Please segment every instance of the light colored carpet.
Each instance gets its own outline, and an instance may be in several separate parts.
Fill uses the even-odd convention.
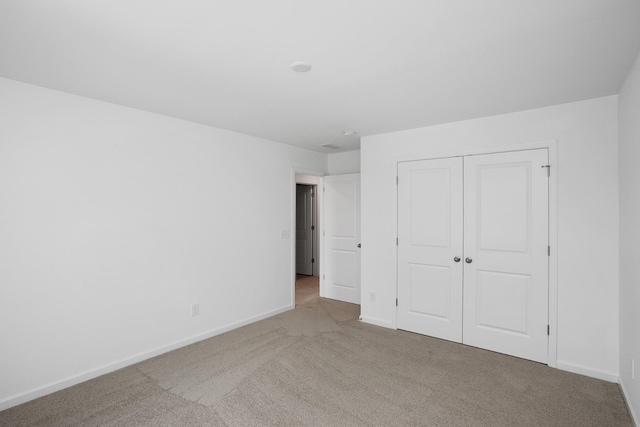
[[[401,331],[390,330],[358,322],[359,306],[315,297],[293,310],[143,362],[5,411],[0,413],[0,426],[261,426],[265,425],[374,426],[632,426],[618,385],[553,369],[543,365],[462,345]]]
[[[317,276],[297,275],[296,278],[295,304],[296,306],[307,303],[311,301],[319,296],[319,277]]]

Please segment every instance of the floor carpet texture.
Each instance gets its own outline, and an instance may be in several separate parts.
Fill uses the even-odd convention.
[[[300,296],[296,309],[165,354],[1,412],[0,426],[310,426],[633,426],[618,385],[550,368],[541,364],[425,336],[368,325],[358,321],[359,306],[321,298],[307,289]]]

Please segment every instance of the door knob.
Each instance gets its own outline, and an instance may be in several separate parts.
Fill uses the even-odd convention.
[[[361,243],[360,243],[356,246],[359,248],[361,248]]]
[[[455,258],[454,256],[454,261],[456,262],[460,262],[461,258],[456,256]]]
[[[465,259],[466,264],[467,263],[472,263],[472,259],[468,257]]]

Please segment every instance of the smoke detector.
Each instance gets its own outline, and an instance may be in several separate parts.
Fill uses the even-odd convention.
[[[293,71],[301,73],[307,72],[312,68],[310,63],[303,62],[295,62],[290,66]]]
[[[352,136],[356,136],[357,134],[358,133],[354,130],[346,130],[344,131],[343,132],[343,136],[349,137]]]

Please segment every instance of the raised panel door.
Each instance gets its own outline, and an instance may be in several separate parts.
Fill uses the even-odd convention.
[[[360,233],[360,174],[328,176],[324,178],[325,193],[324,198],[325,254],[324,261],[324,297],[352,303],[360,304]]]
[[[548,288],[548,179],[547,171],[548,156],[546,149],[513,152],[464,157],[464,261],[463,343],[540,362],[547,362]]]
[[[451,158],[398,163],[398,301],[397,328],[459,342],[462,340],[462,267],[461,263],[463,239],[462,227],[463,223],[462,158]]]

